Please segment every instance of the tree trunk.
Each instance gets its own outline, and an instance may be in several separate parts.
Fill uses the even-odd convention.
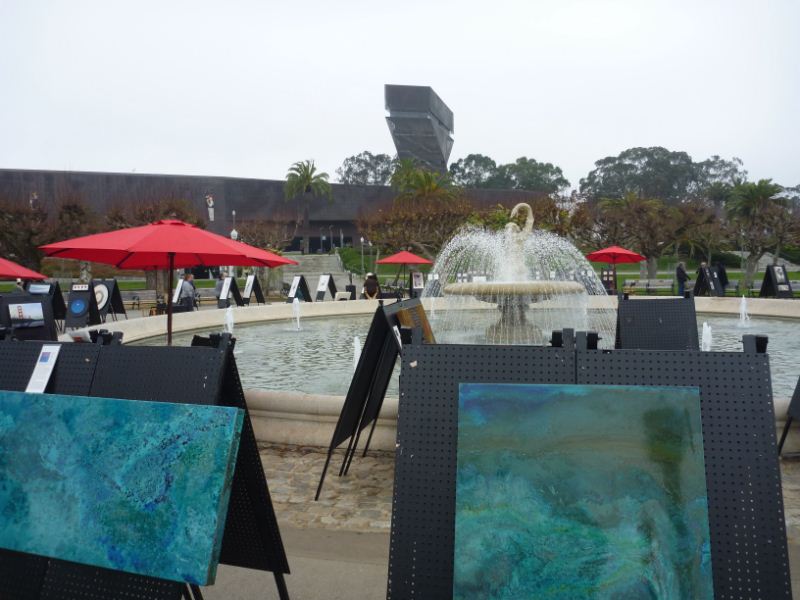
[[[773,257],[773,265],[777,265],[782,247],[782,240],[777,240],[776,245],[775,251]]]
[[[92,279],[92,267],[90,262],[84,261],[80,261],[79,264],[80,273],[79,274],[79,281],[82,283],[90,283]]]
[[[304,201],[303,222],[304,248],[305,254],[310,254],[310,234],[309,205],[308,207],[309,200],[307,197]]]
[[[706,251],[707,261],[710,266],[712,263],[712,249],[710,245],[706,247]]]
[[[755,274],[757,270],[758,262],[761,257],[761,255],[756,256],[756,255],[752,253],[744,260],[745,266],[745,275],[744,284],[746,289],[750,288],[754,280]]]
[[[658,263],[658,257],[651,257],[653,256],[647,258],[647,271],[648,279],[657,279]]]

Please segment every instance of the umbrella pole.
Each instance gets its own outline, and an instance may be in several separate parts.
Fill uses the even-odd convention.
[[[174,261],[175,253],[168,253],[169,259],[169,272],[168,279],[169,283],[167,293],[167,345],[172,346],[172,312],[173,306],[172,299],[173,295],[172,292],[174,273]]]

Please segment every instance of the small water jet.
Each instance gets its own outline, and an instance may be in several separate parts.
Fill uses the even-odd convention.
[[[711,351],[712,341],[712,331],[711,327],[707,322],[703,322],[702,328],[701,347],[701,351]]]
[[[431,319],[437,339],[447,342],[506,344],[546,344],[551,330],[566,328],[599,330],[605,345],[613,344],[615,324],[612,306],[598,277],[583,255],[567,240],[551,233],[534,229],[533,212],[528,204],[518,204],[511,211],[512,220],[524,212],[526,216],[523,228],[511,221],[502,231],[488,231],[475,227],[464,228],[445,245],[433,268],[439,279],[430,278],[422,297],[435,297],[441,289],[443,297]],[[493,303],[500,311],[499,321],[486,323],[485,311],[479,311]],[[589,314],[589,296],[602,296],[604,301]],[[481,338],[479,323],[485,328]]]
[[[750,317],[747,311],[747,301],[745,296],[742,296],[740,303],[739,312],[739,320],[737,324],[738,328],[748,328],[750,325]]]
[[[301,310],[299,298],[295,297],[292,303],[292,309],[293,317],[295,321],[296,325],[296,330],[299,331],[301,330],[300,319]]]

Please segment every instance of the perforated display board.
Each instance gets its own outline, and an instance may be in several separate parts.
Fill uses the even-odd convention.
[[[649,298],[645,299],[621,298],[618,304],[615,347],[629,349],[699,350],[699,344],[695,306],[693,298]]]
[[[708,493],[714,587],[716,600],[783,599],[792,598],[789,572],[780,475],[777,458],[768,356],[764,354],[630,350],[576,350],[568,348],[430,345],[415,344],[404,347],[402,367],[388,589],[388,598],[444,599],[452,597],[458,404],[459,382],[564,383],[623,385],[696,386],[700,387]]]

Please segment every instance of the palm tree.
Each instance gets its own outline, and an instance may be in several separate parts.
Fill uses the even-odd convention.
[[[449,201],[459,197],[459,190],[451,181],[449,174],[421,169],[416,169],[403,176],[402,187],[399,187],[400,193],[396,200],[411,202],[423,200]]]
[[[329,175],[324,172],[318,172],[313,160],[295,162],[290,168],[286,178],[286,182],[284,190],[286,199],[290,200],[300,196],[303,202],[302,234],[304,238],[304,249],[305,253],[310,253],[309,210],[309,205],[312,197],[325,197],[332,200],[332,188],[328,181]]]

